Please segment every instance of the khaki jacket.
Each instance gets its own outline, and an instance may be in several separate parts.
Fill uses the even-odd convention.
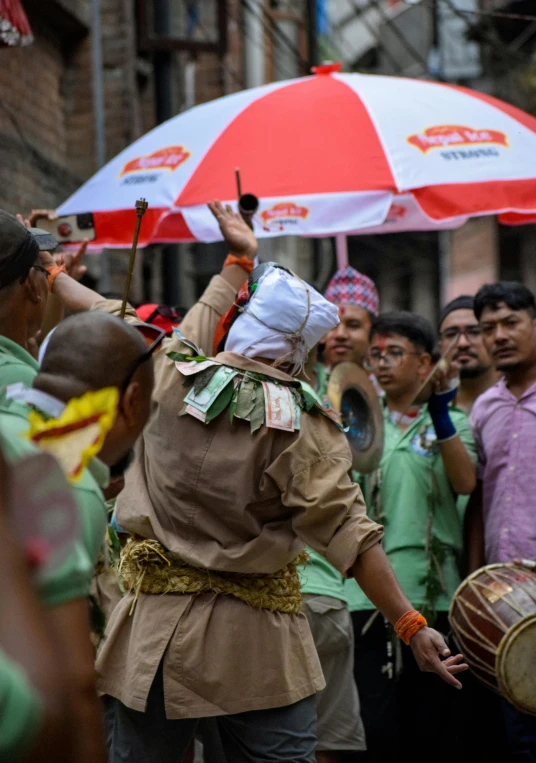
[[[136,461],[127,474],[126,486],[118,501],[117,520],[124,529],[147,538],[155,538],[176,555],[195,566],[222,571],[274,573],[293,560],[307,544],[323,555],[344,574],[359,555],[382,538],[382,528],[367,518],[361,491],[350,479],[351,454],[344,434],[324,415],[302,413],[300,432],[290,433],[264,427],[252,436],[248,422],[235,419],[232,425],[226,411],[207,425],[190,416],[178,416],[187,391],[174,363],[165,354],[170,350],[185,350],[173,337],[157,355],[153,414],[138,445]],[[293,703],[323,688],[323,678],[305,616],[259,610],[229,596],[171,594],[155,596],[141,594],[132,617],[128,615],[133,596],[127,595],[114,610],[97,663],[101,691],[116,697],[133,709],[143,711],[155,671],[163,657],[166,711],[169,718],[200,717],[275,707]],[[181,325],[182,333],[209,353],[217,319],[235,299],[233,289],[217,275]],[[221,353],[216,360],[234,367],[293,382],[285,373],[234,353]],[[119,303],[102,302],[96,308],[116,313]]]

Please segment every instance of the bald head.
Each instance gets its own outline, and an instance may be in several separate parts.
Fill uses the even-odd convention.
[[[40,372],[34,385],[39,388],[44,377],[59,379],[80,391],[95,390],[110,386],[120,387],[133,364],[146,349],[147,345],[139,332],[120,318],[98,311],[91,311],[72,316],[60,323],[51,336],[42,362]],[[74,395],[79,393],[73,389]]]
[[[43,358],[40,371],[33,383],[35,388],[66,402],[72,398],[80,397],[87,392],[109,387],[119,387],[121,396],[114,425],[108,434],[99,456],[107,465],[112,466],[122,460],[141,433],[150,414],[151,396],[154,378],[152,359],[140,364],[125,389],[125,382],[134,365],[147,349],[146,342],[137,330],[119,318],[97,311],[78,314],[68,318],[59,325],[51,336]]]

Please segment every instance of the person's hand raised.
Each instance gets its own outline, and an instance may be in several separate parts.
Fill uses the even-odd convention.
[[[464,657],[460,654],[452,656],[450,650],[440,633],[429,627],[424,627],[415,633],[410,642],[410,646],[420,669],[425,672],[435,672],[447,683],[456,688],[461,689],[462,685],[455,677],[455,675],[468,669],[468,665],[463,662]]]
[[[87,271],[87,266],[81,263],[85,255],[89,241],[89,240],[85,238],[76,252],[63,252],[62,254],[54,255],[55,264],[65,264],[67,273],[70,277],[79,282],[83,276]]]
[[[218,201],[208,203],[208,206],[218,223],[223,236],[229,248],[229,252],[239,257],[246,256],[253,260],[257,253],[258,247],[258,243],[253,232],[238,213],[233,212],[232,208],[228,205],[224,206]]]
[[[51,209],[33,209],[29,215],[29,219],[30,227],[38,227],[37,222],[41,219],[45,219],[49,221],[54,221],[58,219],[58,215],[56,211]]]

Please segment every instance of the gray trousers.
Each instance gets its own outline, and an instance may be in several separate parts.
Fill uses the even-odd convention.
[[[232,715],[218,716],[217,722],[222,752],[210,754],[206,749],[205,763],[315,763],[316,733],[316,699],[313,695],[292,705],[265,710],[246,712]],[[149,694],[145,713],[130,709],[114,698],[105,696],[105,712],[109,750],[109,763],[181,763],[183,756],[195,734],[200,720],[196,719],[167,719],[165,714],[162,663],[157,672]]]

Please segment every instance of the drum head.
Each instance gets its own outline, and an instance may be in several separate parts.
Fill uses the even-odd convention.
[[[369,473],[378,468],[382,456],[384,439],[384,426],[382,410],[376,393],[365,370],[353,362],[345,362],[336,366],[331,375],[327,391],[327,395],[333,408],[341,414],[341,418],[352,453],[352,463],[353,469],[363,474]]]
[[[497,658],[496,668],[500,692],[520,711],[536,715],[536,615],[532,615],[522,620],[510,629],[501,642]]]

